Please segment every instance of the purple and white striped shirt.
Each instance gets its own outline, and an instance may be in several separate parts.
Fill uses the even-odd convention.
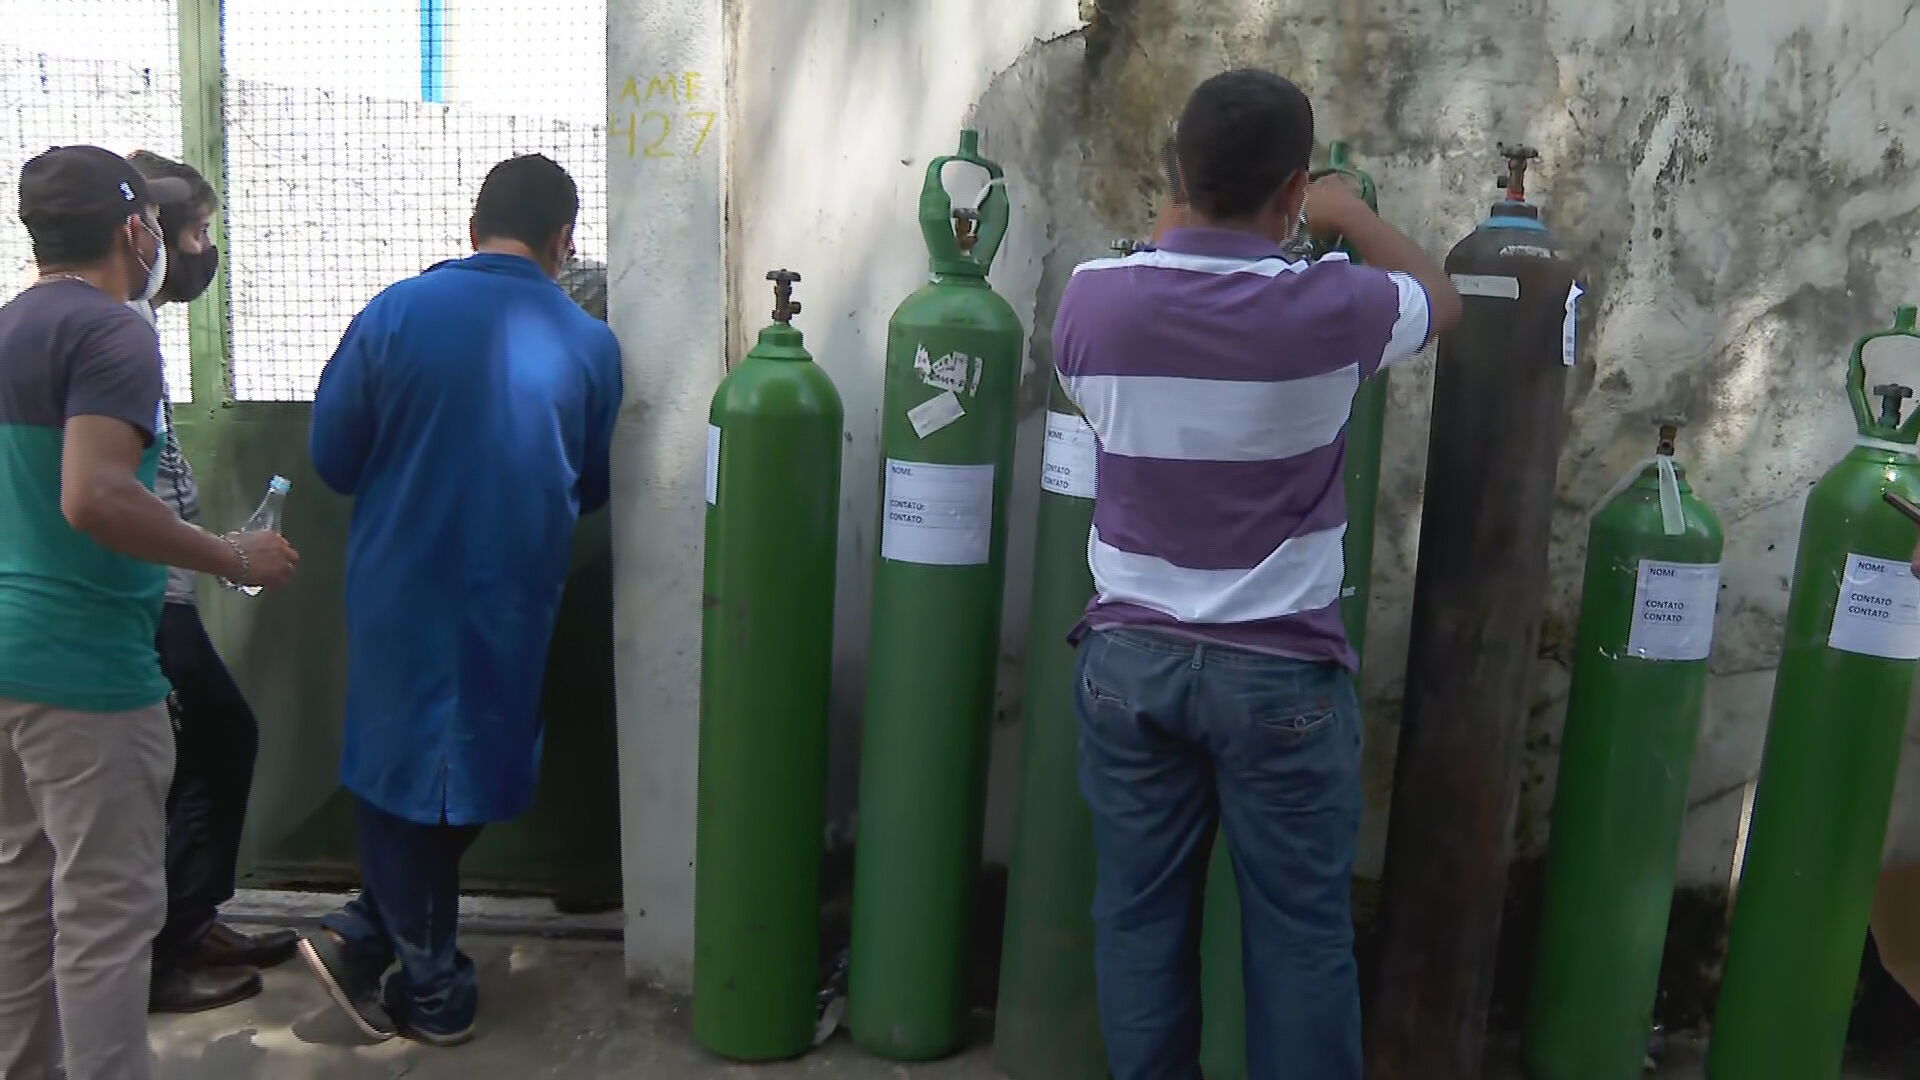
[[[1124,626],[1151,628],[1268,653],[1358,667],[1339,613],[1346,520],[1343,478],[1347,423],[1360,381],[1420,351],[1431,331],[1430,307],[1424,288],[1410,275],[1356,265],[1336,254],[1312,264],[1290,260],[1269,241],[1245,232],[1180,228],[1166,233],[1161,249],[1081,264],[1064,292],[1054,326],[1054,355],[1060,379],[1098,437],[1097,498],[1088,556],[1096,594],[1075,633]]]

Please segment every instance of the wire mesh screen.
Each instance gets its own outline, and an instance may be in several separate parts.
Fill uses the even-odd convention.
[[[386,285],[468,250],[468,219],[481,181],[493,164],[520,153],[543,152],[568,169],[579,185],[582,205],[576,241],[580,262],[569,275],[603,275],[606,254],[605,0],[342,0],[303,7],[278,0],[227,0],[225,9],[234,395],[241,400],[309,401],[323,367],[353,315]]]
[[[19,168],[26,160],[51,146],[85,143],[124,153],[143,148],[178,161],[182,151],[177,13],[174,0],[7,0],[0,22],[0,217],[0,295],[9,297],[35,273],[29,240],[17,217]],[[191,385],[185,309],[163,312],[160,320],[168,386],[175,401],[188,400]]]

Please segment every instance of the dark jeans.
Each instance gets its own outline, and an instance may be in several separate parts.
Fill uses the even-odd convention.
[[[167,801],[166,874],[168,905],[167,921],[155,941],[153,970],[157,978],[192,954],[218,917],[218,908],[235,895],[237,861],[257,752],[258,732],[255,716],[212,644],[194,605],[169,603],[163,608],[156,645],[163,672],[175,690],[169,704],[175,730],[176,766]]]
[[[1241,902],[1249,1080],[1360,1080],[1361,1034],[1349,884],[1361,811],[1359,709],[1351,677],[1338,665],[1302,662],[1143,631],[1091,633],[1080,646],[1076,692],[1080,724],[1080,784],[1094,821],[1098,879],[1094,904],[1099,1007],[1114,1080],[1199,1080],[1200,1005],[1198,947],[1203,888],[1217,823],[1229,844]]]
[[[434,1033],[458,1033],[473,1024],[479,994],[474,964],[456,945],[460,860],[482,830],[480,826],[422,825],[390,814],[356,798],[358,858],[362,880],[362,893],[344,908],[323,918],[322,925],[340,935],[364,976],[377,981],[397,959],[400,966],[387,981],[386,1001],[398,1022]]]

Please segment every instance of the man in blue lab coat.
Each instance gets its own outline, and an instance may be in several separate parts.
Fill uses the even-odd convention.
[[[369,1038],[386,1039],[399,1032],[438,1046],[470,1039],[478,999],[474,967],[455,942],[459,860],[485,823],[509,820],[529,808],[539,771],[541,683],[578,515],[602,507],[608,498],[609,444],[622,391],[619,347],[608,328],[582,311],[554,281],[572,255],[578,191],[564,169],[533,154],[496,165],[482,185],[470,227],[475,256],[443,263],[383,291],[354,319],[320,381],[313,408],[311,452],[320,479],[354,501],[347,565],[348,683],[341,776],[356,801],[362,894],[301,943],[301,954],[331,995]]]

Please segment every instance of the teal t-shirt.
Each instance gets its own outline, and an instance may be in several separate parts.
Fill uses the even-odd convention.
[[[62,513],[60,468],[65,420],[94,414],[121,420],[137,429],[148,446],[138,465],[138,479],[151,489],[161,448],[163,382],[157,337],[151,325],[122,303],[81,280],[49,278],[26,289],[0,309],[0,697],[84,711],[122,711],[147,707],[164,700],[169,690],[155,652],[155,635],[165,589],[165,568],[111,552],[72,528]]]

